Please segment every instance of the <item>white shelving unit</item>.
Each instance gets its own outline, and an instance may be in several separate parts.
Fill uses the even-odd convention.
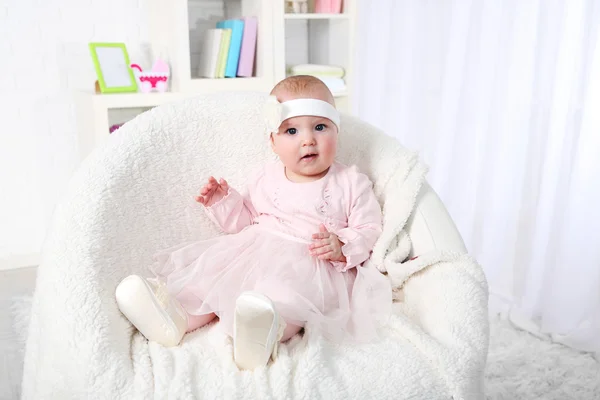
[[[342,66],[345,70],[346,90],[334,92],[337,107],[342,111],[349,112],[353,85],[352,53],[355,27],[355,0],[345,0],[342,14],[285,14],[284,0],[174,0],[167,2],[163,0],[145,0],[148,5],[148,19],[151,35],[151,46],[153,54],[167,59],[171,67],[170,93],[159,93],[97,94],[89,92],[75,92],[81,155],[82,159],[109,137],[109,128],[114,123],[122,123],[131,117],[155,106],[202,94],[224,91],[251,91],[268,92],[275,83],[286,77],[286,69],[289,64],[314,63]],[[197,50],[199,41],[206,29],[213,28],[218,20],[241,17],[254,15],[258,20],[257,45],[254,77],[215,79],[198,78],[196,74],[198,57]]]
[[[275,60],[276,81],[278,81],[286,77],[287,66],[306,63],[332,65],[343,67],[345,71],[344,79],[346,84],[345,90],[338,91],[332,90],[338,110],[351,113],[351,105],[350,101],[353,91],[354,36],[356,28],[356,0],[344,0],[342,13],[336,14],[311,13],[303,14],[291,14],[283,12],[283,0],[280,11],[283,18],[277,18],[274,22],[275,29],[284,34],[275,36],[275,53],[279,55]]]

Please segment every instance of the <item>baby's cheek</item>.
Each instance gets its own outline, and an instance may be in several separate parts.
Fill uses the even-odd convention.
[[[337,139],[336,137],[332,136],[329,136],[325,137],[322,143],[323,150],[324,152],[329,154],[330,155],[334,155],[336,151]]]

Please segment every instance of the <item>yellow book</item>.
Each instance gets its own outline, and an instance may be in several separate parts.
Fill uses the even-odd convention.
[[[230,45],[231,41],[232,29],[223,29],[221,40],[221,45],[219,51],[218,63],[217,72],[217,78],[225,78],[225,73]]]

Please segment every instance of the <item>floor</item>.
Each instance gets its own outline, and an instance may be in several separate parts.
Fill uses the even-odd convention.
[[[8,270],[4,270],[0,271],[0,352],[2,359],[0,366],[0,399],[19,399],[19,388],[22,364],[22,352],[14,348],[14,344],[19,341],[12,328],[12,323],[11,300],[20,296],[30,296],[33,292],[35,285],[35,280],[36,268],[33,267]]]
[[[524,331],[517,329],[505,320],[491,318],[490,343],[485,377],[486,399],[491,400],[527,400],[532,399],[555,400],[600,400],[600,358],[596,359],[591,353],[582,353],[562,345],[543,340]]]

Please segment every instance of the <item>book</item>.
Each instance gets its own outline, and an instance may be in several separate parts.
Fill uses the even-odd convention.
[[[239,61],[238,65],[237,76],[244,77],[249,77],[253,76],[254,63],[255,57],[257,34],[257,17],[246,17],[244,20],[244,26]]]
[[[229,49],[230,45],[231,37],[231,29],[223,29],[219,52],[218,60],[218,64],[216,76],[218,78],[225,78],[225,70],[227,63]]]
[[[200,61],[198,69],[198,75],[201,77],[210,78],[214,78],[216,77],[219,52],[222,34],[222,29],[208,29],[205,34],[202,41],[201,48]]]
[[[242,20],[231,19],[229,20],[219,21],[216,26],[217,28],[224,29],[231,29],[231,37],[225,72],[225,77],[236,77],[239,60],[242,39],[244,27],[244,21]]]

